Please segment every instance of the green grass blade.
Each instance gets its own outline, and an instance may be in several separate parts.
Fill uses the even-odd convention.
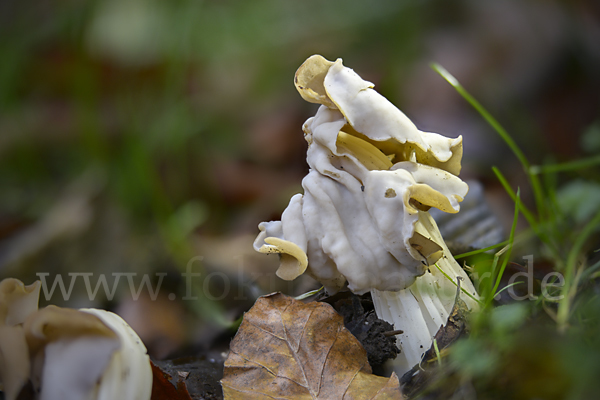
[[[450,74],[447,70],[437,63],[432,63],[431,67],[451,85],[486,121],[499,135],[509,147],[515,155],[521,164],[530,181],[534,194],[536,202],[536,206],[541,217],[546,215],[543,189],[536,175],[531,173],[530,168],[530,164],[522,151],[516,143],[504,128],[500,124],[473,96],[465,90],[455,77]]]
[[[457,283],[447,274],[437,265],[437,262],[435,265],[437,268],[445,277],[446,278],[456,286],[458,287]],[[480,300],[476,298],[465,289],[461,287],[462,288],[460,288],[463,293],[475,301],[480,304],[482,304],[481,300]]]
[[[562,299],[560,302],[557,314],[557,318],[560,329],[565,329],[567,325],[570,314],[571,303],[576,289],[577,281],[575,272],[577,263],[584,245],[589,237],[600,224],[600,210],[584,227],[581,233],[577,238],[568,254],[565,272],[564,275],[565,283],[561,291]]]
[[[318,289],[316,289],[305,293],[295,297],[295,300],[303,300],[307,298],[317,294],[323,290],[324,290],[324,286],[322,286]]]
[[[530,166],[530,173],[535,175],[540,174],[555,173],[560,172],[571,171],[585,168],[600,164],[600,155],[583,159],[564,163],[554,164],[539,166]]]
[[[600,261],[599,261],[594,264],[586,269],[583,274],[582,277],[583,280],[587,280],[593,275],[596,270],[600,268]]]
[[[577,259],[582,249],[585,242],[594,231],[600,224],[600,211],[598,211],[592,219],[586,224],[581,233],[577,238],[572,247],[568,255],[567,262],[567,273],[573,270]]]
[[[437,360],[439,366],[442,366],[442,361],[441,356],[436,339],[433,340],[433,345]]]
[[[458,93],[476,110],[501,137],[507,144],[521,163],[525,171],[529,170],[530,165],[524,154],[508,133],[490,113],[469,93],[465,90],[455,77],[450,74],[444,67],[436,63],[432,63],[431,67],[446,80],[449,84],[453,86]]]
[[[504,246],[509,243],[507,242],[509,241],[504,241],[499,243],[482,249],[478,249],[473,251],[468,252],[459,254],[453,257],[456,259],[464,258],[475,255],[480,254],[493,249]]]
[[[517,194],[513,191],[504,175],[500,172],[498,168],[494,166],[492,169],[495,174],[500,182],[507,193],[511,198],[515,204],[519,203],[519,210],[527,220],[532,229],[537,232],[538,224],[536,218],[530,210],[518,200]]]
[[[507,253],[504,257],[501,265],[500,270],[496,278],[496,282],[491,292],[492,294],[487,300],[486,305],[490,304],[492,300],[495,296],[499,286],[506,267],[509,261],[513,246],[515,233],[518,220],[520,205],[520,191],[518,188],[516,195],[516,199],[514,215],[510,233],[508,241],[509,242],[508,246]],[[494,275],[492,273],[492,278]]]
[[[533,214],[523,203],[519,201],[519,209],[520,211],[526,219],[538,238],[547,245],[549,249],[557,260],[560,260],[559,253],[556,245],[544,231],[539,226],[535,216]],[[507,193],[516,205],[517,201],[517,196],[510,186],[508,182],[501,172],[496,167],[492,167],[492,169],[495,174]]]
[[[498,296],[500,294],[506,290],[507,290],[511,287],[516,286],[516,285],[526,283],[522,281],[516,281],[518,282],[513,282],[513,283],[508,285],[504,287],[496,293],[494,297]]]

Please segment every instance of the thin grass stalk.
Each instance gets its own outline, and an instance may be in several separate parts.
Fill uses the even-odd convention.
[[[600,155],[596,156],[590,157],[583,159],[569,162],[554,164],[544,165],[540,166],[536,165],[530,167],[530,173],[535,175],[562,172],[577,170],[590,167],[596,165],[600,164]]]
[[[518,220],[520,205],[520,191],[518,188],[516,195],[517,203],[516,201],[513,220],[507,246],[507,253],[504,257],[501,265],[500,270],[496,278],[496,282],[491,291],[491,295],[486,301],[486,306],[490,304],[492,300],[495,296],[499,286],[506,267],[509,261],[513,246],[515,233]]]
[[[568,254],[566,266],[564,273],[565,283],[561,291],[562,298],[559,304],[557,316],[559,327],[562,330],[566,329],[571,311],[571,305],[576,289],[577,281],[575,274],[578,261],[581,255],[581,252],[585,243],[589,237],[600,224],[600,210],[584,227],[581,233],[577,238]]]
[[[447,81],[486,121],[494,129],[510,148],[521,164],[525,173],[530,181],[534,194],[537,209],[540,216],[546,216],[545,201],[545,196],[540,182],[538,176],[530,171],[530,164],[523,152],[509,134],[491,114],[468,92],[462,86],[455,77],[450,74],[447,70],[437,63],[434,63],[430,66]]]

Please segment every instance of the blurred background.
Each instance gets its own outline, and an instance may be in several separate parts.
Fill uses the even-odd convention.
[[[301,124],[316,111],[316,105],[303,102],[292,84],[295,71],[308,56],[317,53],[333,60],[339,57],[408,115],[420,129],[464,138],[463,177],[481,181],[494,212],[509,225],[514,206],[490,170],[495,164],[516,186],[526,179],[519,164],[502,140],[429,64],[437,61],[456,77],[511,133],[533,164],[568,161],[600,153],[600,3],[593,1],[479,0],[439,0],[323,1],[234,0],[215,2],[192,0],[15,1],[0,1],[0,277],[16,277],[28,284],[43,276],[48,285],[41,304],[104,307],[118,312],[138,331],[155,357],[166,357],[187,346],[212,347],[218,335],[251,306],[257,296],[277,290],[298,294],[317,287],[311,281],[283,282],[274,276],[278,259],[254,253],[252,245],[260,221],[278,219],[292,194],[299,192],[307,169]],[[597,170],[577,171],[580,192],[593,212],[600,202]],[[141,287],[145,275],[151,288],[161,287],[156,293]],[[64,285],[50,290],[57,276],[62,276]],[[106,278],[108,292],[99,284],[102,273]],[[183,273],[201,274],[185,280]],[[130,291],[129,278],[139,293]]]

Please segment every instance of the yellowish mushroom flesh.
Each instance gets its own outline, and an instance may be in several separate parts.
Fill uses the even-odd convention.
[[[8,278],[0,281],[0,324],[5,324],[10,326],[23,323],[27,316],[38,308],[39,294],[41,283],[38,281],[30,285],[26,286],[19,280],[12,278]]]
[[[323,57],[319,55],[313,55],[304,62],[299,68],[296,73],[294,81],[297,90],[305,101],[325,105],[329,107],[336,107],[328,97],[325,89],[323,83],[326,74],[333,62],[327,60]]]
[[[432,207],[440,209],[442,211],[449,213],[456,213],[459,211],[453,207],[448,198],[448,197],[430,187],[429,185],[423,184],[416,184],[411,186],[410,186],[407,192],[407,197],[417,202],[421,206],[416,206],[422,211],[426,211]],[[411,205],[416,203],[409,202]],[[458,201],[462,201],[461,197]]]
[[[267,254],[276,253],[281,255],[280,266],[276,273],[281,279],[288,280],[293,280],[304,273],[308,265],[308,258],[306,254],[299,246],[292,242],[275,237],[268,237],[264,239],[266,244],[259,248],[259,252]]]
[[[342,131],[340,131],[337,138],[337,146],[338,152],[350,154],[357,158],[368,170],[387,170],[391,168],[393,164],[388,157],[375,146],[364,140],[355,136]]]

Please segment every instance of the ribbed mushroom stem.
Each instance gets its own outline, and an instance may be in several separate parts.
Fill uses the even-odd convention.
[[[397,335],[397,345],[402,350],[393,363],[394,370],[400,377],[421,361],[422,355],[431,347],[433,338],[439,329],[446,324],[454,303],[456,295],[456,277],[463,277],[461,298],[472,311],[479,304],[472,298],[464,293],[466,291],[477,299],[477,293],[469,277],[452,256],[441,236],[435,222],[428,212],[420,212],[416,228],[417,231],[433,240],[443,248],[443,255],[436,264],[429,267],[429,271],[415,281],[410,287],[396,292],[388,291],[371,290],[375,310],[379,318],[385,320],[394,326],[394,329],[403,330],[402,334]]]

